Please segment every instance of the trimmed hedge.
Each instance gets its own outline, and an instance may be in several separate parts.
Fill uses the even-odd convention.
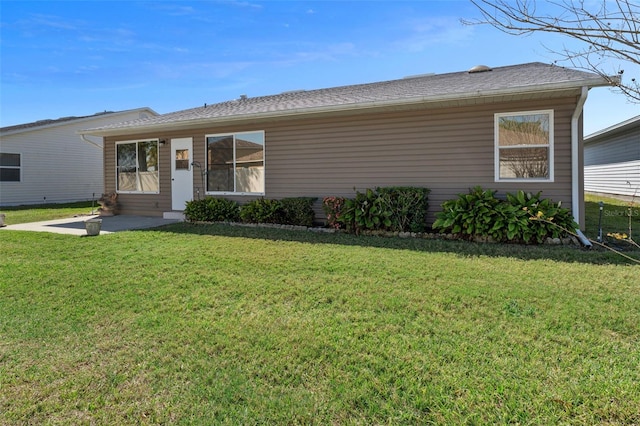
[[[240,206],[237,202],[223,198],[218,198],[208,197],[206,198],[187,202],[184,213],[186,218],[191,221],[196,221],[215,222],[219,221],[234,222],[239,221],[240,217]]]
[[[294,198],[285,198],[280,200],[281,208],[281,224],[289,225],[304,226],[310,227],[313,226],[315,218],[315,213],[313,209],[313,205],[317,199],[312,197],[296,197]]]
[[[267,223],[312,227],[315,219],[313,204],[317,198],[305,197],[286,198],[279,200],[273,200],[261,198],[249,202],[241,206],[237,202],[223,198],[207,198],[188,202],[185,209],[185,216],[189,221],[224,222]]]

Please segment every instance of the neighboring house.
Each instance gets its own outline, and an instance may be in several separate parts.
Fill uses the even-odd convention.
[[[409,77],[397,80],[316,90],[288,92],[270,96],[247,97],[130,122],[86,130],[85,134],[105,137],[105,189],[118,192],[121,212],[148,215],[160,215],[183,210],[186,201],[203,196],[225,197],[244,202],[258,197],[277,198],[300,196],[318,197],[316,212],[322,214],[320,199],[326,196],[355,196],[354,190],[395,185],[430,187],[430,218],[443,202],[477,185],[500,191],[500,195],[517,190],[538,191],[572,209],[574,214],[583,225],[582,109],[589,88],[608,84],[598,75],[540,63],[492,68],[481,66],[463,72]]]
[[[585,137],[584,142],[585,169],[584,174],[586,192],[630,196],[640,196],[640,115]]]
[[[157,116],[156,112],[147,107],[119,112],[106,112],[84,117],[68,117],[52,120],[43,120],[31,123],[0,128],[0,206],[71,202],[99,198],[104,189],[103,170],[103,152],[102,141],[98,138],[82,135],[77,131],[89,127],[102,126],[126,121]]]

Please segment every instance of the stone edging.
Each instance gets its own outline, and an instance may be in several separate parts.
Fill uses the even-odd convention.
[[[188,223],[199,224],[222,224],[232,226],[255,228],[264,228],[312,232],[319,233],[345,233],[345,231],[332,228],[318,227],[312,227],[264,223],[221,222],[193,221],[187,221]],[[390,238],[396,237],[401,238],[442,239],[445,240],[461,240],[454,234],[448,233],[427,233],[379,231],[362,231],[360,235],[371,236],[376,236]],[[569,246],[574,245],[580,247],[581,245],[576,237],[572,236],[563,238],[547,238],[543,244],[550,245],[560,245]],[[477,236],[472,241],[482,243],[497,243],[493,238]]]

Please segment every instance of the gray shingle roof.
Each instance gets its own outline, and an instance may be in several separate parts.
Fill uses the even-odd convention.
[[[120,111],[106,111],[97,113],[92,115],[80,116],[71,116],[54,119],[44,119],[33,122],[9,126],[7,126],[0,128],[0,133],[4,135],[8,134],[21,133],[27,131],[35,130],[47,127],[51,127],[65,124],[73,122],[78,122],[85,121],[89,122],[96,118],[102,118],[112,116],[116,117],[118,115],[136,111],[145,111],[155,116],[159,115],[156,112],[146,107]]]
[[[596,74],[540,63],[529,63],[520,65],[497,67],[492,70],[478,73],[462,72],[418,76],[388,81],[312,90],[288,92],[269,96],[247,97],[161,115],[147,119],[109,125],[94,129],[89,129],[87,133],[104,134],[125,133],[120,131],[165,128],[170,125],[179,126],[212,123],[248,118],[264,118],[305,113],[351,110],[378,106],[436,102],[460,98],[468,98],[504,94],[525,93],[574,88],[585,86],[593,87],[607,85],[606,81]]]

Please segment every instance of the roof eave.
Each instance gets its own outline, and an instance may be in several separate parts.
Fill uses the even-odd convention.
[[[477,99],[485,99],[498,97],[560,92],[570,90],[578,90],[584,87],[600,87],[610,85],[602,78],[598,77],[592,79],[573,82],[552,83],[527,87],[521,87],[501,89],[484,92],[480,90],[471,92],[443,95],[431,97],[427,96],[388,100],[315,107],[299,108],[282,111],[273,111],[241,115],[203,118],[139,126],[126,128],[106,129],[90,129],[80,132],[84,134],[103,137],[146,133],[155,131],[174,130],[202,127],[218,124],[227,124],[245,121],[260,120],[279,118],[294,118],[309,115],[346,112],[364,110],[392,108],[402,106],[409,107],[417,105],[432,105],[456,100],[462,102]]]
[[[584,137],[584,143],[594,143],[598,141],[604,137],[615,135],[636,127],[640,127],[640,115],[638,115],[622,122],[613,125],[590,134]]]
[[[132,109],[105,113],[100,113],[89,116],[79,117],[69,120],[56,122],[56,120],[40,125],[35,125],[31,127],[23,127],[0,132],[1,136],[6,136],[33,131],[39,131],[62,126],[81,123],[87,121],[91,121],[100,118],[117,116],[129,113],[147,111],[156,116],[159,114],[151,108],[147,107],[141,107]]]

